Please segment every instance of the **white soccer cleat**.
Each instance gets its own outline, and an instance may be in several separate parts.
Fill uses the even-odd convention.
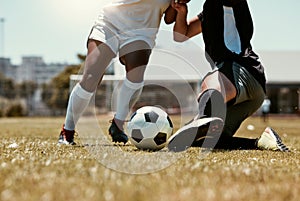
[[[259,138],[257,142],[257,146],[259,149],[266,150],[280,151],[284,152],[288,152],[289,150],[282,142],[281,138],[280,137],[272,128],[269,127],[268,126]]]
[[[196,119],[188,123],[177,131],[177,132],[170,137],[168,141],[168,147],[169,151],[178,152],[184,151],[190,147],[196,141],[208,135],[217,135],[221,133],[223,129],[224,124],[222,119],[217,117],[210,117],[208,118],[204,118]]]

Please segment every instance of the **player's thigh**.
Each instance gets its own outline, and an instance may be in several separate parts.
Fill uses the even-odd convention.
[[[151,53],[151,47],[144,41],[138,40],[140,41],[134,41],[128,44],[127,44],[120,49],[120,60],[125,66],[127,74],[127,77],[132,78],[131,80],[134,81],[141,81],[143,75],[147,64],[148,64]]]
[[[232,83],[223,73],[218,71],[213,71],[215,72],[210,73],[204,77],[204,78],[201,84],[201,91],[205,91],[208,89],[214,89],[220,91],[225,99],[225,102],[227,102],[235,98],[236,94],[236,89],[234,85]]]
[[[99,41],[89,39],[88,44],[88,52],[84,65],[83,77],[81,81],[80,82],[82,87],[88,91],[93,91],[95,90],[105,71],[108,66],[113,58],[116,56],[109,46],[106,45],[106,44]]]

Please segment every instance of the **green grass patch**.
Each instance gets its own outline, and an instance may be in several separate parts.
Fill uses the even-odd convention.
[[[271,117],[267,123],[263,122],[259,117],[251,117],[242,124],[236,136],[250,137],[254,138],[258,137],[267,125],[273,127],[282,137],[283,142],[292,150],[288,153],[256,150],[242,150],[236,151],[216,150],[203,157],[199,148],[192,148],[178,157],[167,167],[161,170],[146,174],[127,174],[108,168],[106,164],[102,164],[88,148],[83,146],[57,146],[57,139],[64,118],[0,118],[1,137],[0,152],[0,201],[30,200],[34,201],[87,200],[92,201],[105,200],[109,201],[132,200],[136,201],[195,200],[211,200],[215,201],[226,200],[248,201],[253,200],[298,200],[300,196],[300,122],[299,117]],[[147,168],[146,165],[153,165],[151,160],[146,160],[152,154],[158,158],[166,153],[152,153],[137,150],[133,145],[121,146],[116,146],[108,141],[103,146],[108,150],[118,148],[122,152],[130,154],[141,162],[141,168]],[[129,169],[133,167],[128,161],[116,152],[111,151],[114,157],[106,158],[107,163],[115,164]],[[110,116],[98,116],[99,124],[105,134],[109,124]],[[174,124],[178,130],[179,117],[172,117]],[[253,125],[254,129],[247,129],[248,125]],[[91,126],[86,123],[87,129]],[[99,155],[103,154],[100,148]]]

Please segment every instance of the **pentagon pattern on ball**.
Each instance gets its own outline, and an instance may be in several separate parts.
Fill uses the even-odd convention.
[[[167,133],[165,133],[159,132],[154,138],[155,143],[158,145],[160,145],[166,142],[167,140]]]
[[[144,114],[146,122],[156,123],[159,117],[159,115],[153,111],[149,112],[148,112]]]
[[[132,132],[131,136],[135,141],[139,143],[143,138],[143,136],[140,129],[133,129]]]

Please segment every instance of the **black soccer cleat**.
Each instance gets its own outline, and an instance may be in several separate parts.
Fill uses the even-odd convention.
[[[112,138],[112,142],[121,143],[123,142],[125,145],[128,141],[128,136],[120,129],[119,128],[116,123],[114,119],[111,122],[111,127],[110,125],[108,132],[109,130],[109,133]]]

